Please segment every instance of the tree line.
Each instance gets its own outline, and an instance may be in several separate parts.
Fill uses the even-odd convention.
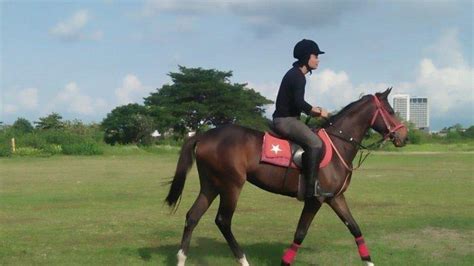
[[[102,135],[102,141],[110,145],[134,143],[142,145],[148,145],[165,138],[180,142],[188,132],[198,132],[231,123],[245,126],[261,130],[267,129],[269,120],[264,117],[265,105],[274,103],[243,83],[231,83],[232,72],[211,69],[179,67],[179,71],[169,73],[172,83],[164,85],[144,98],[143,104],[133,103],[116,107],[98,124],[85,125],[80,120],[64,121],[59,113],[53,113],[41,118],[33,124],[23,118],[18,118],[11,127],[3,127],[0,143],[5,146],[10,137],[16,136],[20,141],[24,138],[33,138],[29,135],[42,136],[46,134],[65,132],[70,135],[86,137],[90,140],[97,139],[97,135]],[[161,138],[157,140],[151,134],[156,131],[160,133]],[[50,145],[60,145],[58,141],[51,141],[49,136]],[[43,144],[34,143],[34,147],[44,147]]]
[[[90,154],[101,153],[98,144],[105,143],[113,145],[133,143],[143,145],[148,145],[165,140],[171,140],[179,143],[185,137],[188,132],[199,132],[227,124],[238,124],[260,130],[267,130],[270,121],[264,117],[265,106],[274,103],[243,83],[231,83],[232,71],[219,71],[214,69],[190,68],[179,66],[179,72],[169,72],[172,83],[164,85],[143,99],[143,104],[135,103],[119,106],[110,111],[99,124],[84,124],[80,120],[64,121],[59,113],[53,113],[41,118],[32,124],[27,119],[19,118],[10,126],[2,126],[0,121],[0,154],[10,148],[10,138],[16,137],[20,144],[40,150],[48,150],[52,153],[56,152],[78,154]],[[408,123],[410,143],[419,143],[447,141],[456,141],[464,139],[474,139],[474,125],[465,130],[458,124],[443,130],[441,135],[435,135],[416,130],[413,124]],[[365,141],[377,139],[376,133],[370,130]],[[308,126],[316,127],[320,125],[321,121],[312,120]],[[152,137],[152,132],[159,132],[160,138]]]
[[[105,132],[105,142],[110,144],[143,143],[151,143],[151,134],[155,129],[161,134],[181,138],[188,132],[197,132],[204,131],[210,128],[232,123],[258,129],[266,129],[268,120],[264,117],[265,105],[274,103],[243,83],[231,83],[232,71],[220,71],[213,69],[191,68],[179,66],[179,72],[168,73],[173,83],[164,85],[144,99],[144,104],[130,104],[117,107],[110,112],[101,124]]]

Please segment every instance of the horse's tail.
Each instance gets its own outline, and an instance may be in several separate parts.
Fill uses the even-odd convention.
[[[171,182],[171,186],[168,195],[165,200],[170,207],[174,207],[181,195],[183,190],[187,174],[191,168],[194,160],[194,149],[196,144],[198,140],[198,135],[196,135],[186,140],[181,149],[179,158],[174,177]]]

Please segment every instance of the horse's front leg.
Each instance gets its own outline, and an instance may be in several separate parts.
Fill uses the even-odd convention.
[[[285,250],[285,252],[282,258],[281,265],[291,265],[295,259],[298,248],[300,247],[305,237],[315,215],[321,207],[321,203],[315,199],[312,200],[306,200],[304,206],[302,213],[300,217],[296,232],[295,233],[294,240],[289,249]]]
[[[330,200],[329,204],[331,207],[342,221],[348,228],[353,236],[358,247],[359,254],[362,260],[368,266],[373,266],[369,252],[361,232],[348,207],[345,198],[343,194],[342,194]]]

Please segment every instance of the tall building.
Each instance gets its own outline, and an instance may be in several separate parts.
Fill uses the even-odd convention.
[[[422,130],[429,131],[429,102],[427,97],[411,97],[407,94],[397,94],[393,96],[393,108],[399,117],[406,121],[414,123],[415,127]]]
[[[410,106],[409,95],[407,94],[397,94],[393,96],[393,108],[399,117],[406,121],[409,121],[410,113]]]
[[[412,97],[414,98],[410,98],[410,122],[414,123],[417,128],[420,129],[424,130],[429,132],[429,107],[428,98],[424,97]]]

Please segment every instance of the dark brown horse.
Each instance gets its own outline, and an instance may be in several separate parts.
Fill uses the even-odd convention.
[[[195,156],[200,180],[200,192],[195,202],[186,215],[186,220],[178,257],[178,265],[184,265],[188,251],[192,233],[201,218],[216,197],[220,195],[220,202],[215,222],[227,241],[235,257],[241,265],[248,265],[245,255],[232,233],[231,222],[242,187],[247,181],[267,191],[296,198],[298,190],[299,171],[293,170],[285,174],[286,168],[260,162],[263,132],[258,131],[235,125],[230,125],[213,129],[190,138],[185,142],[182,148],[176,170],[166,202],[171,206],[175,206],[182,193],[187,173],[191,167]],[[352,162],[358,151],[359,145],[367,131],[371,128],[383,135],[385,139],[390,139],[396,147],[404,146],[407,135],[407,130],[396,117],[386,98],[392,89],[388,89],[384,92],[365,96],[347,106],[328,121],[324,127],[342,157],[333,156],[331,163],[319,171],[321,184],[325,191],[333,192],[335,196],[330,198],[316,198],[306,201],[290,248],[286,250],[282,258],[282,264],[287,265],[292,263],[314,217],[324,202],[330,205],[355,238],[361,258],[368,265],[373,265],[361,232],[348,207],[343,193],[349,184],[352,168]]]

